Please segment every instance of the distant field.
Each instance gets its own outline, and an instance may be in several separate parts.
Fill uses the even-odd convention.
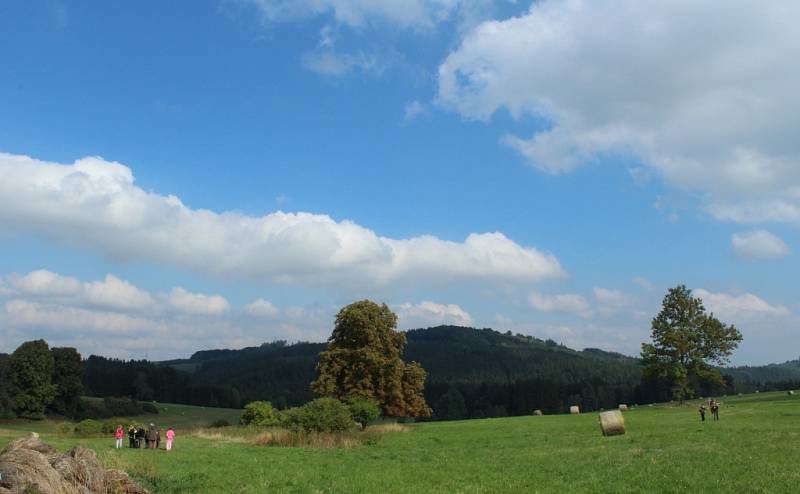
[[[525,417],[417,424],[405,433],[389,433],[374,443],[349,449],[326,449],[266,447],[190,436],[179,427],[174,452],[113,449],[113,438],[80,438],[58,435],[40,423],[28,424],[28,429],[41,429],[45,440],[63,449],[79,444],[96,449],[105,465],[123,468],[156,493],[367,492],[425,492],[460,493],[521,492],[746,492],[779,493],[800,492],[800,397],[777,393],[766,393],[722,399],[721,421],[700,423],[696,405],[641,407],[626,413],[627,435],[607,438],[601,436],[595,414]],[[170,416],[209,422],[211,409],[190,410],[167,404]],[[18,436],[25,427],[16,423],[13,428],[0,424],[0,445]]]

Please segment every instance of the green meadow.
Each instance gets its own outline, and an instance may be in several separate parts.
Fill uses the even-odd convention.
[[[434,492],[438,493],[549,492],[741,492],[785,493],[800,492],[800,396],[789,396],[784,393],[767,393],[722,398],[721,421],[700,423],[696,400],[682,407],[673,404],[640,407],[625,413],[627,433],[623,436],[602,437],[595,414],[534,416],[407,425],[405,431],[387,432],[355,447],[337,448],[261,446],[249,443],[240,428],[231,428],[232,432],[194,431],[190,428],[221,418],[229,420],[239,411],[171,405],[157,417],[157,424],[177,426],[174,451],[114,449],[112,437],[82,437],[58,433],[56,425],[48,421],[0,424],[0,446],[32,430],[40,431],[45,441],[65,450],[77,444],[95,449],[105,466],[124,469],[145,486],[158,493],[259,493],[268,492],[351,493]]]

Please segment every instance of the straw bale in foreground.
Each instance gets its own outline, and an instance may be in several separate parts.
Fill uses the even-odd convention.
[[[603,435],[608,436],[620,435],[625,434],[625,427],[623,414],[618,410],[611,410],[599,414],[599,421]]]

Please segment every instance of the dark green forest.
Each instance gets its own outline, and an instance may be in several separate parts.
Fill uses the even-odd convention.
[[[188,359],[159,362],[111,359],[94,355],[84,360],[73,348],[49,348],[45,341],[24,342],[12,355],[0,354],[0,415],[39,418],[47,414],[78,418],[107,415],[123,405],[134,411],[153,401],[237,408],[256,400],[268,400],[277,408],[297,407],[315,398],[309,384],[317,377],[315,367],[325,343],[289,343],[278,341],[238,350],[208,350],[196,352]],[[576,403],[585,411],[616,407],[619,403],[636,404],[669,401],[672,397],[668,382],[643,381],[640,359],[596,349],[572,350],[554,341],[484,329],[442,326],[405,332],[408,342],[403,359],[420,363],[426,371],[425,398],[433,410],[433,420],[525,415],[538,409],[546,413],[562,413]],[[721,369],[726,381],[723,386],[700,382],[693,383],[698,396],[800,388],[800,360],[779,364]],[[108,398],[101,404],[78,399],[82,395]]]
[[[538,408],[545,413],[563,413],[570,405],[577,404],[587,411],[616,407],[619,403],[638,404],[667,401],[672,398],[668,383],[642,381],[640,359],[595,349],[573,350],[552,341],[486,329],[441,326],[405,332],[408,341],[403,360],[420,362],[427,372],[425,395],[434,412],[434,419],[474,418],[529,414]],[[157,363],[142,361],[122,361],[92,356],[84,362],[84,385],[88,393],[98,396],[131,396],[136,399],[238,408],[251,401],[266,400],[281,408],[300,405],[315,398],[308,384],[316,378],[315,367],[319,353],[326,348],[326,343],[298,343],[290,345],[282,341],[236,350],[209,350],[196,352],[190,358]],[[705,383],[695,383],[699,396],[718,395],[759,390],[794,388],[800,381],[800,362],[777,365],[723,369],[727,385],[722,387]]]

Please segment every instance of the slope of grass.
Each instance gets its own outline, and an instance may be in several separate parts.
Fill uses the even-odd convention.
[[[96,449],[105,465],[124,469],[157,493],[268,492],[454,492],[466,493],[515,492],[793,492],[800,492],[800,397],[774,393],[764,394],[724,399],[720,421],[700,423],[696,405],[644,407],[626,413],[627,435],[607,438],[600,435],[596,414],[526,417],[418,424],[406,433],[389,433],[366,445],[345,449],[291,448],[254,446],[240,441],[194,437],[179,429],[174,451],[113,450],[113,438],[78,438],[48,433],[43,438],[64,450],[77,443]],[[0,425],[0,443],[8,442],[20,429],[11,431]]]

